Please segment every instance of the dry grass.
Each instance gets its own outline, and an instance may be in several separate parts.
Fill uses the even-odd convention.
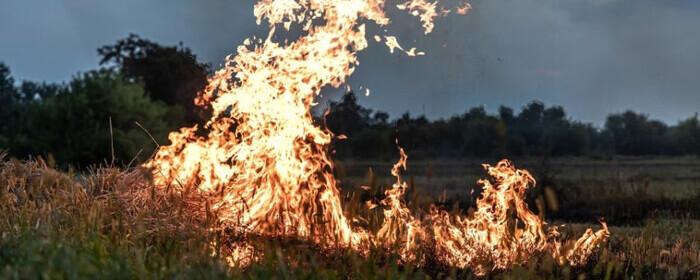
[[[211,244],[216,244],[217,252],[225,252],[226,244],[237,241],[224,230],[208,230],[216,227],[216,213],[208,210],[207,203],[193,191],[178,192],[156,191],[150,183],[147,174],[137,169],[124,171],[112,168],[97,168],[86,174],[59,173],[40,160],[27,162],[4,160],[0,157],[0,278],[47,278],[51,279],[102,278],[112,279],[155,278],[203,278],[207,279],[236,278],[262,279],[373,278],[399,279],[414,278],[473,278],[470,272],[431,265],[421,268],[396,265],[395,259],[379,250],[373,250],[367,258],[347,252],[322,252],[312,245],[296,240],[276,240],[249,238],[264,254],[264,259],[244,270],[226,266],[222,256],[212,255]],[[700,223],[689,219],[648,219],[644,227],[611,227],[611,241],[600,252],[589,266],[577,269],[558,266],[544,255],[524,266],[494,273],[490,276],[498,279],[543,278],[575,278],[581,276],[596,278],[687,278],[700,278]],[[374,226],[378,218],[358,205],[365,197],[357,193],[346,193],[346,210],[352,215],[365,215],[368,227]],[[567,234],[579,234],[586,225],[572,225],[565,228]],[[378,190],[384,187],[380,180],[374,180],[373,187]],[[417,207],[424,203],[415,198],[410,205]]]

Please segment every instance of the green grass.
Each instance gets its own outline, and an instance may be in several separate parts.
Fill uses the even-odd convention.
[[[221,249],[234,238],[221,231],[208,231],[216,222],[216,213],[194,211],[189,205],[198,201],[195,194],[173,194],[155,192],[146,174],[138,170],[96,169],[87,174],[68,174],[56,171],[40,161],[26,162],[6,160],[0,162],[0,279],[291,279],[439,279],[443,278],[462,279],[475,278],[470,272],[428,263],[424,268],[397,264],[395,256],[385,254],[383,250],[373,249],[366,257],[342,250],[328,251],[299,240],[276,240],[249,238],[264,255],[260,261],[244,269],[228,267]],[[587,266],[580,268],[560,266],[546,256],[537,256],[525,265],[508,270],[494,272],[489,276],[495,279],[543,278],[548,279],[576,278],[633,279],[700,279],[700,223],[690,218],[671,218],[652,215],[633,225],[624,223],[611,227],[611,238]],[[346,209],[351,216],[363,214],[359,202],[371,195],[346,190]],[[617,198],[635,202],[634,191],[612,179],[592,177],[596,180],[609,180],[607,185],[619,188]],[[572,224],[564,228],[564,235],[577,236],[590,224]],[[377,176],[368,181],[378,193],[388,182],[390,178]],[[595,197],[600,189],[581,187],[577,196],[585,199]],[[411,207],[421,207],[428,199],[414,194]],[[648,197],[655,197],[664,192],[655,190],[655,179],[649,182]],[[421,190],[418,180],[413,180],[415,191],[440,195],[441,191]],[[339,174],[345,186],[351,181],[353,174]],[[448,173],[433,172],[437,178],[450,177]],[[363,171],[355,180],[367,180]],[[667,173],[677,172],[675,168],[668,168]],[[568,205],[562,200],[560,207],[564,209]],[[669,196],[670,201],[683,198]],[[581,178],[570,177],[572,183]],[[587,171],[579,171],[584,178]],[[586,182],[586,186],[598,185]]]

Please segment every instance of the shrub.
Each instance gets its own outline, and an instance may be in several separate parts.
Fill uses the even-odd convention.
[[[3,148],[7,148],[12,156],[25,157],[39,155],[53,158],[61,166],[75,165],[81,167],[106,161],[111,162],[114,156],[115,163],[127,164],[133,160],[148,158],[155,147],[153,140],[164,143],[167,131],[174,129],[169,121],[182,118],[182,110],[177,107],[169,107],[159,101],[153,101],[146,96],[141,85],[125,80],[121,75],[109,70],[101,70],[90,72],[75,78],[67,86],[53,86],[51,92],[38,96],[25,89],[23,93],[24,99],[13,106],[15,110],[23,113],[13,115],[8,122],[14,124],[3,131],[5,144]],[[150,138],[149,133],[155,138]]]

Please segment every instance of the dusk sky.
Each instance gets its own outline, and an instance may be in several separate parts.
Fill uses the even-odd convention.
[[[692,116],[700,109],[700,0],[476,0],[471,2],[473,9],[467,16],[454,15],[436,20],[435,32],[425,37],[415,18],[390,11],[394,20],[387,33],[396,35],[402,45],[427,52],[423,57],[411,58],[401,53],[389,54],[388,49],[373,42],[360,56],[361,65],[350,81],[353,88],[368,87],[373,94],[358,97],[363,105],[388,112],[395,118],[405,111],[437,118],[462,113],[468,108],[481,105],[493,113],[501,104],[518,108],[535,99],[550,105],[563,105],[573,118],[602,125],[606,114],[633,109],[670,123]],[[0,60],[8,65],[17,80],[60,82],[67,81],[77,73],[98,67],[97,48],[133,33],[160,43],[171,45],[180,42],[189,47],[204,61],[216,66],[248,36],[265,34],[266,26],[256,26],[252,12],[253,0],[125,0],[113,1],[91,0],[3,0],[0,10]],[[385,34],[378,28],[369,28],[370,33]]]

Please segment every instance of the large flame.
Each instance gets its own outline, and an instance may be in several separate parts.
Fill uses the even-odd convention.
[[[368,46],[363,22],[368,21],[380,25],[388,24],[384,0],[260,0],[253,9],[259,25],[266,18],[271,29],[266,39],[248,39],[238,48],[236,57],[229,57],[224,67],[213,75],[208,86],[194,102],[198,105],[212,108],[213,115],[204,128],[190,127],[170,134],[171,145],[161,147],[153,159],[144,166],[153,170],[154,184],[160,188],[182,192],[197,191],[208,200],[207,206],[218,213],[219,223],[236,233],[275,237],[290,237],[308,240],[326,248],[348,248],[365,254],[372,244],[397,249],[403,261],[420,263],[427,257],[421,248],[434,247],[435,258],[446,265],[474,268],[477,274],[522,262],[535,252],[550,251],[563,261],[568,260],[575,264],[584,262],[595,246],[607,236],[607,231],[589,232],[567,252],[561,252],[559,242],[552,242],[557,230],[545,232],[544,223],[528,210],[523,200],[524,191],[535,182],[526,171],[516,170],[507,161],[487,168],[496,185],[483,180],[484,194],[473,217],[452,216],[443,211],[434,210],[424,219],[416,219],[404,205],[402,198],[407,186],[399,177],[401,167],[405,167],[406,157],[401,149],[401,161],[391,171],[398,181],[385,195],[385,223],[376,234],[356,226],[343,212],[337,183],[333,175],[333,162],[326,153],[334,134],[314,123],[311,111],[315,98],[324,87],[340,87],[353,72],[358,62],[357,53]],[[395,6],[419,18],[426,34],[432,32],[434,18],[450,12],[427,0],[410,0]],[[276,29],[289,30],[297,25],[303,34],[289,44],[275,41]],[[424,54],[413,49],[405,51],[394,36],[383,36],[391,50],[400,49],[410,56]],[[233,263],[240,252],[253,253],[252,244],[243,244],[230,255]],[[464,3],[456,9],[458,13],[465,13],[470,6]]]

